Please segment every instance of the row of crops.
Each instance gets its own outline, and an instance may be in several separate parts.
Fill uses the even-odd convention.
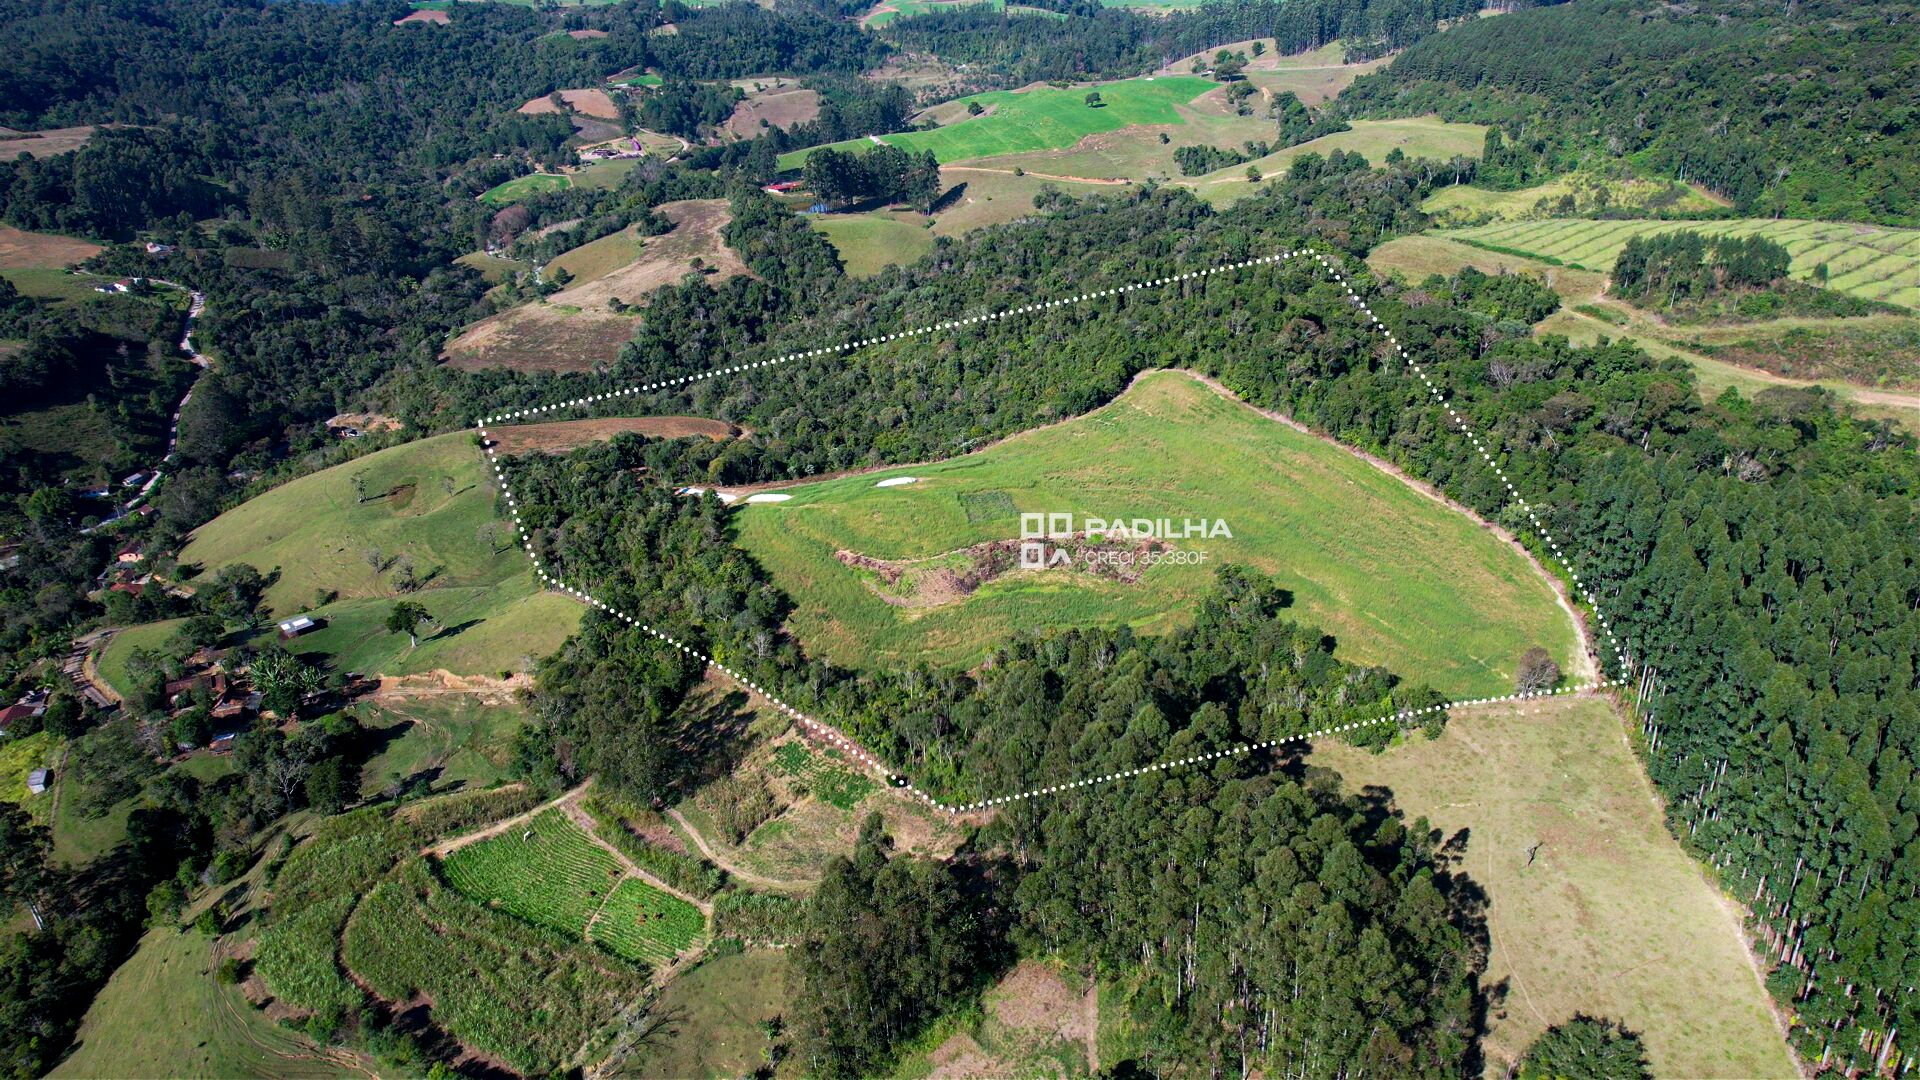
[[[1816,267],[1826,266],[1826,287],[1864,298],[1920,309],[1920,231],[1843,223],[1796,220],[1750,219],[1695,221],[1557,219],[1544,221],[1500,223],[1437,233],[1477,246],[1602,273],[1610,271],[1621,248],[1631,237],[1685,230],[1716,236],[1762,235],[1783,245],[1791,253],[1791,274],[1803,280],[1814,278]]]
[[[664,964],[699,940],[705,928],[704,914],[692,904],[627,873],[614,855],[595,842],[558,808],[540,814],[527,824],[453,852],[439,866],[446,881],[466,897],[534,924],[598,943],[621,957],[649,964]]]
[[[356,907],[342,940],[341,957],[375,994],[392,1001],[431,1000],[434,1020],[463,1044],[497,1058],[525,1076],[560,1074],[581,1052],[603,1043],[613,1022],[646,988],[647,970],[609,955],[589,943],[477,903],[441,881],[428,861],[416,858],[379,883]]]
[[[643,995],[652,965],[664,964],[699,942],[707,929],[701,909],[626,872],[621,862],[557,809],[434,861],[418,854],[425,844],[524,812],[537,800],[525,790],[504,789],[413,804],[397,812],[363,810],[328,819],[280,865],[272,880],[273,903],[256,958],[257,969],[277,999],[336,1020],[363,1007],[367,990],[390,1002],[430,999],[435,1022],[461,1043],[492,1056],[528,1076],[562,1072],[607,1038],[622,1010]]]

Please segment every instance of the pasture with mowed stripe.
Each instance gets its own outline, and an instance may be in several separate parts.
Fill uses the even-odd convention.
[[[1684,230],[1714,236],[1762,236],[1784,245],[1792,257],[1790,269],[1796,279],[1811,280],[1817,265],[1827,266],[1827,286],[1855,296],[1920,309],[1920,230],[1805,220],[1746,219],[1697,221],[1557,219],[1545,221],[1501,223],[1436,233],[1463,242],[1604,273],[1610,271],[1619,252],[1630,238]]]

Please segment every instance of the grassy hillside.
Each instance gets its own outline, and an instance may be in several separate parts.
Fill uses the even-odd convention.
[[[1791,272],[1797,279],[1810,280],[1817,265],[1828,266],[1828,286],[1849,294],[1920,309],[1920,230],[1801,220],[1747,219],[1707,222],[1559,219],[1549,221],[1495,224],[1443,233],[1466,242],[1602,273],[1608,272],[1628,238],[1685,229],[1708,235],[1761,235],[1785,245],[1792,257]]]
[[[1757,972],[1748,961],[1736,913],[1665,831],[1658,801],[1607,702],[1592,697],[1493,706],[1455,714],[1439,740],[1416,739],[1378,755],[1329,740],[1317,743],[1307,763],[1337,769],[1352,790],[1382,785],[1409,819],[1423,815],[1446,836],[1464,839],[1463,870],[1491,895],[1487,918],[1493,946],[1482,986],[1506,988],[1491,1010],[1486,1075],[1499,1078],[1539,1032],[1580,1012],[1620,1019],[1644,1038],[1656,1077],[1791,1077],[1796,1075]]]
[[[573,182],[564,174],[532,173],[499,184],[478,196],[479,200],[493,206],[506,206],[536,193],[569,188]]]
[[[933,249],[933,231],[919,225],[908,215],[878,212],[850,216],[813,215],[808,222],[827,236],[841,257],[849,274],[856,277],[871,276],[887,265],[912,262]]]
[[[1274,152],[1265,157],[1179,182],[1196,188],[1199,195],[1216,205],[1225,205],[1258,189],[1247,180],[1249,167],[1267,179],[1284,172],[1294,158],[1309,153],[1327,155],[1337,151],[1360,154],[1377,167],[1396,148],[1411,158],[1447,160],[1456,156],[1478,158],[1483,145],[1486,129],[1478,125],[1450,123],[1431,116],[1375,121],[1354,121],[1351,129]]]
[[[116,971],[87,1013],[73,1053],[49,1075],[68,1078],[118,1078],[148,1076],[253,1077],[294,1079],[362,1075],[343,1064],[345,1054],[331,1054],[270,1020],[246,1001],[238,987],[215,982],[212,942],[196,932],[179,932],[169,927],[149,931],[131,958]]]
[[[383,560],[410,556],[416,574],[434,588],[492,585],[526,573],[525,555],[509,542],[504,530],[492,543],[480,538],[482,527],[497,524],[491,478],[472,433],[460,432],[404,444],[286,483],[231,510],[196,530],[180,556],[180,562],[200,564],[208,575],[229,564],[248,563],[265,572],[278,568],[281,576],[265,597],[276,617],[306,610],[319,590],[335,590],[342,599],[394,597],[393,568],[377,570],[368,553],[377,548]]]
[[[1295,595],[1294,615],[1337,636],[1344,659],[1387,665],[1403,675],[1460,695],[1504,692],[1521,651],[1538,642],[1566,665],[1574,649],[1573,629],[1547,586],[1516,552],[1470,521],[1338,447],[1270,420],[1177,372],[1148,375],[1118,401],[1085,417],[1019,436],[969,457],[791,488],[791,501],[747,506],[739,512],[739,537],[799,605],[790,626],[810,648],[847,664],[901,666],[919,662],[972,663],[1016,628],[1123,623],[1158,633],[1182,623],[1222,562],[1244,563],[1275,575]],[[1020,511],[1112,518],[1141,516],[1227,520],[1233,538],[1178,542],[1175,547],[1206,550],[1206,563],[1153,566],[1134,584],[1075,570],[1006,572],[969,595],[914,594],[835,558],[840,550],[884,560],[923,560],[912,570],[947,567],[959,548],[1018,536]],[[919,478],[906,486],[876,487],[879,480],[902,475]]]
[[[400,674],[444,668],[459,674],[494,674],[525,669],[528,661],[553,651],[578,624],[583,609],[575,602],[536,588],[530,567],[494,511],[494,496],[482,455],[467,432],[408,443],[289,482],[222,515],[196,531],[180,558],[211,573],[228,564],[245,563],[281,575],[265,596],[274,618],[310,611],[325,625],[297,641],[298,651],[326,653],[341,670]],[[381,625],[395,600],[404,596],[423,605],[435,621],[416,648]],[[156,647],[168,631],[140,628],[118,635],[101,658],[102,675],[115,685],[123,685],[126,654],[135,646]],[[403,562],[409,560],[422,586],[407,592],[396,579]],[[318,594],[338,592],[334,601],[315,606]],[[354,477],[360,477],[365,495],[356,492]]]
[[[1571,198],[1571,213],[1592,214],[1603,208],[1641,212],[1664,211],[1673,214],[1700,214],[1726,206],[1726,201],[1694,185],[1667,180],[1613,179],[1591,174],[1576,173],[1556,178],[1546,183],[1514,191],[1497,191],[1471,185],[1455,185],[1442,188],[1425,200],[1421,207],[1440,225],[1467,225],[1488,220],[1522,220],[1549,216],[1538,209],[1544,204],[1551,210]]]

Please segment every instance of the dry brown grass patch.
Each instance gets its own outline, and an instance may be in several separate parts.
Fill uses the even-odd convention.
[[[624,418],[601,418],[510,426],[490,431],[497,449],[512,454],[535,452],[562,452],[595,442],[609,440],[620,434],[633,433],[655,438],[677,438],[703,436],[719,441],[735,437],[737,429],[728,424],[707,418],[688,416],[656,416]]]
[[[816,91],[803,88],[788,88],[751,95],[737,105],[726,125],[728,131],[737,137],[752,138],[760,132],[762,119],[771,128],[784,128],[813,120],[820,112],[820,98]]]
[[[559,96],[574,112],[587,116],[610,120],[618,120],[620,115],[617,107],[604,89],[591,88],[587,89],[570,89],[558,91]],[[543,95],[526,102],[517,109],[519,113],[531,115],[561,112],[561,107],[555,104],[551,95]]]
[[[672,231],[661,236],[640,238],[639,256],[627,264],[548,297],[546,302],[526,305],[490,316],[467,329],[447,347],[445,356],[451,365],[468,370],[499,366],[518,370],[573,371],[588,370],[616,359],[620,346],[630,338],[638,316],[613,314],[609,302],[616,298],[626,304],[640,304],[651,291],[676,283],[692,271],[691,260],[701,258],[713,281],[748,272],[720,234],[731,217],[723,200],[692,200],[660,205],[658,211],[676,225]]]
[[[89,140],[96,129],[90,125],[23,133],[12,129],[0,129],[0,160],[11,161],[20,153],[27,153],[38,159],[72,151],[82,146]]]
[[[103,250],[100,246],[74,238],[49,234],[27,232],[7,225],[0,225],[0,269],[64,268],[79,263]]]

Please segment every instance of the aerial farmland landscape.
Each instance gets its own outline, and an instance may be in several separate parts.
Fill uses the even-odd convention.
[[[1328,1078],[1908,1078],[1920,1062],[1920,2],[1721,0],[0,0],[0,898],[0,1072],[78,1078]]]

